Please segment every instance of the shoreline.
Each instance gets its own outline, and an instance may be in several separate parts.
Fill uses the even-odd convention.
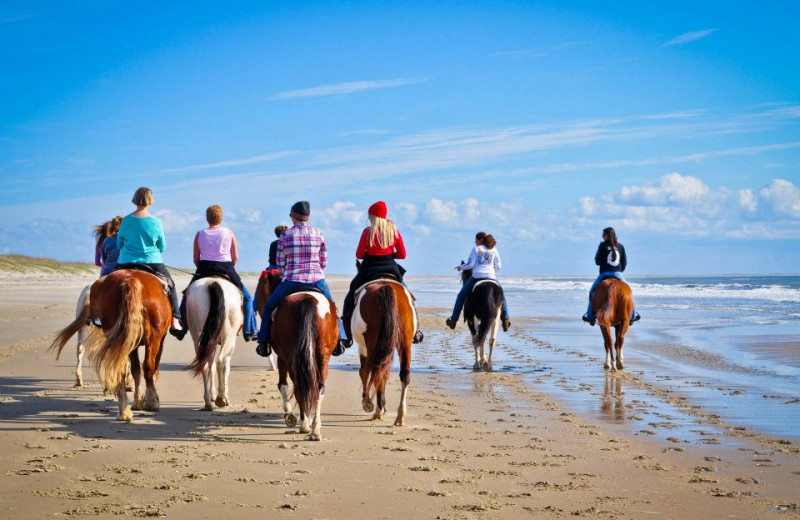
[[[361,408],[355,350],[332,360],[322,413],[322,443],[309,442],[283,425],[275,372],[265,371],[265,361],[254,354],[254,344],[238,340],[231,375],[232,407],[202,413],[202,384],[182,370],[194,354],[190,342],[167,338],[158,386],[163,408],[157,413],[135,412],[132,425],[115,421],[116,402],[99,394],[95,374],[85,365],[86,388],[73,388],[74,340],[67,344],[59,362],[46,350],[53,333],[72,320],[76,296],[86,279],[72,283],[35,281],[31,288],[0,286],[4,336],[0,341],[0,439],[9,447],[0,465],[6,480],[0,499],[4,518],[37,518],[59,514],[85,518],[112,518],[120,514],[186,519],[219,515],[246,518],[280,517],[293,518],[509,518],[693,518],[700,510],[705,518],[800,518],[796,495],[800,479],[800,450],[796,441],[770,437],[706,416],[691,400],[648,384],[635,363],[618,374],[607,374],[591,355],[550,343],[518,319],[510,335],[500,334],[495,373],[471,372],[472,351],[463,322],[454,333],[444,327],[437,308],[420,308],[427,339],[413,353],[407,428],[391,426],[399,397],[396,362],[387,391],[387,420],[373,423]],[[685,430],[670,427],[675,412],[643,393],[685,408],[703,422]],[[335,299],[342,299],[347,280],[330,283]],[[580,380],[572,369],[586,365],[590,377]],[[575,411],[570,401],[589,403],[589,411]],[[536,358],[549,352],[552,359]]]

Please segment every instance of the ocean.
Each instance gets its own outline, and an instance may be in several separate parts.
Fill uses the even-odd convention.
[[[681,433],[685,439],[711,435],[696,426],[718,424],[716,428],[746,428],[750,431],[785,438],[800,438],[800,276],[632,276],[628,278],[642,320],[629,329],[624,348],[625,372],[617,375],[603,371],[604,352],[600,330],[582,322],[592,278],[568,277],[500,277],[508,302],[513,326],[509,335],[501,332],[495,352],[494,370],[521,374],[534,390],[552,393],[578,411],[655,434],[673,435]],[[423,369],[438,372],[470,372],[474,359],[463,322],[455,333],[445,332],[442,349],[420,346],[415,353]],[[440,308],[442,322],[452,307],[459,284],[457,276],[408,278],[420,306]],[[645,421],[643,427],[630,417]]]

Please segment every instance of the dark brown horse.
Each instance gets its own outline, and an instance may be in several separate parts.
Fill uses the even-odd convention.
[[[278,387],[282,397],[285,423],[289,427],[294,427],[298,421],[292,411],[287,375],[292,381],[294,386],[293,392],[301,414],[300,432],[309,434],[309,440],[321,440],[321,408],[330,357],[338,342],[339,335],[337,310],[333,302],[317,291],[301,291],[286,296],[278,306],[273,316],[269,342],[278,359],[279,382]],[[264,277],[265,295],[267,299],[281,277],[275,272]],[[310,428],[308,418],[313,411],[314,415]]]
[[[494,279],[481,279],[476,282],[470,293],[466,295],[464,307],[464,319],[467,323],[471,334],[475,357],[475,363],[472,369],[476,371],[482,370],[492,371],[492,355],[501,321],[503,289]],[[463,270],[462,275],[462,283],[470,278],[472,270]],[[489,341],[489,353],[487,358],[485,351],[485,344],[488,337]]]
[[[259,317],[263,319],[262,313],[269,295],[271,291],[270,287],[274,287],[276,283],[280,283],[280,276],[277,270],[262,271],[253,299],[254,308]],[[274,352],[267,357],[267,371],[274,371],[277,364],[277,359]]]
[[[130,422],[133,417],[125,389],[126,362],[130,358],[131,370],[135,383],[134,398],[134,408],[155,411],[159,409],[159,398],[155,388],[163,343],[171,321],[171,308],[162,283],[153,275],[141,271],[119,270],[97,280],[90,289],[90,308],[87,319],[98,318],[102,324],[102,334],[95,332],[90,334],[87,343],[87,350],[96,367],[100,381],[104,387],[115,391],[119,401],[119,420]],[[86,318],[82,315],[58,334],[50,348],[60,352],[66,342],[76,329],[77,322]],[[137,351],[140,345],[145,345],[144,374],[147,389],[143,401],[142,397],[141,378],[142,369]]]
[[[604,368],[613,371],[617,369],[623,370],[623,355],[622,350],[625,335],[629,327],[629,321],[633,311],[633,301],[631,287],[624,282],[615,278],[606,278],[599,283],[592,294],[591,301],[597,324],[600,328],[603,336],[606,355]],[[611,327],[615,328],[615,341],[612,342]],[[616,363],[614,359],[614,350],[616,350]]]
[[[407,389],[410,381],[411,347],[414,334],[418,327],[411,294],[401,283],[391,280],[377,280],[366,284],[355,291],[355,311],[351,319],[351,327],[354,341],[359,344],[360,366],[360,374],[362,382],[362,405],[366,412],[374,411],[373,420],[382,419],[386,410],[385,387],[390,373],[390,369],[395,351],[400,355],[400,380],[402,385],[400,402],[394,426],[403,426],[406,412]],[[377,408],[373,403],[372,394],[376,396]]]

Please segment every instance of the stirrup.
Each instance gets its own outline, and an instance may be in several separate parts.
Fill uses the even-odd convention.
[[[417,344],[422,343],[424,336],[421,330],[417,330],[414,335],[412,341],[412,343]]]
[[[447,318],[446,321],[446,325],[450,328],[454,330],[457,324],[457,319]]]
[[[590,319],[585,313],[582,318],[583,321],[591,325],[591,326],[595,326],[596,320],[594,319]]]
[[[503,319],[502,322],[502,327],[504,332],[507,332],[511,325],[511,323],[509,319]]]
[[[256,350],[257,355],[264,357],[269,357],[272,353],[271,346],[267,342],[263,342],[259,341]]]
[[[629,326],[640,320],[641,318],[640,314],[637,311],[631,321],[630,319]]]

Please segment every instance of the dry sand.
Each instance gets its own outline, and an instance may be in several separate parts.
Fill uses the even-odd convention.
[[[162,409],[157,413],[135,412],[133,424],[116,422],[116,401],[102,396],[92,369],[83,370],[88,386],[74,389],[74,341],[67,345],[59,362],[46,350],[55,332],[73,320],[76,297],[89,278],[56,279],[19,275],[0,279],[0,441],[4,447],[0,461],[0,519],[38,519],[54,516],[112,518],[120,515],[194,520],[203,518],[436,519],[604,518],[721,519],[800,518],[800,456],[797,444],[729,428],[723,442],[689,442],[645,434],[624,434],[609,424],[573,413],[554,396],[542,393],[513,373],[415,373],[413,364],[406,427],[392,427],[399,396],[396,372],[390,382],[387,419],[374,423],[361,408],[356,348],[333,360],[323,407],[322,442],[312,442],[283,424],[276,372],[267,372],[264,360],[254,354],[254,344],[239,339],[231,379],[231,407],[202,413],[202,383],[181,370],[194,357],[190,340],[167,339],[158,386]],[[427,340],[415,350],[415,362],[424,367],[426,352],[455,346],[471,366],[468,334],[462,325],[455,334],[443,328],[440,310],[420,308]],[[625,371],[608,377],[608,414],[623,413],[629,405],[613,388],[637,383],[635,376]],[[342,301],[344,282],[332,283],[336,300]]]

